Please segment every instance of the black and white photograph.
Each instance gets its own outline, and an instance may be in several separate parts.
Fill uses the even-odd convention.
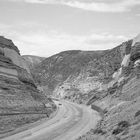
[[[140,0],[0,0],[0,140],[140,140]]]

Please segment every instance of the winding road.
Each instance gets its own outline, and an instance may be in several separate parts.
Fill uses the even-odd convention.
[[[59,101],[61,102],[55,101],[58,106],[58,111],[56,115],[51,119],[40,124],[34,127],[24,131],[8,137],[3,139],[4,140],[75,140],[75,139],[89,131],[92,128],[94,128],[100,118],[98,114],[98,113],[83,105],[78,105],[70,102],[64,101]]]

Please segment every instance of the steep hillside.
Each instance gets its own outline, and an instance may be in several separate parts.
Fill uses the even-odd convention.
[[[46,93],[79,103],[83,103],[91,106],[95,110],[102,116],[102,120],[98,123],[97,127],[78,139],[79,140],[138,140],[140,139],[140,108],[139,110],[140,104],[140,36],[138,36],[132,40],[125,42],[113,49],[104,51],[95,51],[91,52],[79,51],[69,51],[60,53],[48,58],[43,61],[35,68],[34,73],[34,78],[38,84],[43,89],[47,91]]]
[[[51,57],[44,60],[40,65],[36,67],[35,73],[39,73],[39,77],[41,74],[41,84],[46,85],[44,84],[49,84],[48,87],[52,90],[54,89],[57,84],[64,81],[71,75],[75,75],[79,74],[82,67],[86,66],[89,61],[93,59],[97,56],[101,55],[101,53],[93,53],[96,55],[92,55],[92,52],[73,51],[72,51],[66,51],[68,52],[63,52],[59,54],[57,54]],[[40,80],[37,76],[38,79]]]
[[[53,109],[53,103],[51,100],[47,99],[47,97],[37,90],[37,88],[31,75],[29,67],[25,60],[21,57],[18,48],[14,45],[12,41],[1,36],[0,37],[0,134],[6,133],[15,129],[27,123],[30,123],[45,117],[51,113]],[[49,103],[51,108],[46,108],[45,104]]]
[[[111,82],[108,83],[108,87],[107,90],[98,91],[94,91],[92,92],[92,96],[88,102],[86,103],[89,105],[100,113],[102,117],[102,120],[100,121],[95,129],[93,129],[85,135],[79,138],[78,140],[94,140],[92,139],[99,140],[139,140],[140,138],[140,108],[139,110],[140,104],[140,36],[137,36],[137,37],[126,45],[124,46],[123,51],[124,55],[123,59],[121,63],[121,66],[118,71],[113,74],[113,78]]]
[[[47,58],[43,57],[42,57],[30,55],[23,55],[22,58],[27,62],[31,69],[40,63],[45,59]]]
[[[60,95],[61,96],[65,96],[62,94],[70,91],[77,90],[80,92],[85,93],[86,93],[97,88],[101,88],[100,86],[102,82],[107,82],[111,80],[111,76],[114,72],[120,68],[121,63],[123,55],[121,52],[121,49],[122,45],[119,46],[111,50],[101,51],[67,51],[60,53],[48,58],[43,61],[37,66],[35,68],[32,72],[35,80],[38,84],[48,91],[54,91],[54,94]],[[92,85],[94,84],[95,86]]]

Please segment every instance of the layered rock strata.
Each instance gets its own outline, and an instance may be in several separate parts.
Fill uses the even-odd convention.
[[[0,37],[0,134],[5,133],[11,131],[20,126],[27,123],[33,122],[40,119],[40,118],[48,116],[53,110],[53,106],[54,106],[53,102],[51,100],[47,99],[47,97],[37,90],[37,88],[31,75],[29,67],[25,60],[21,57],[18,48],[14,45],[12,41],[1,36]],[[46,103],[50,104],[51,108],[46,108],[45,104],[48,104]]]

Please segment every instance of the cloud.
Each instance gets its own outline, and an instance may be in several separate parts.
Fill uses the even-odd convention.
[[[85,3],[76,1],[72,2],[66,2],[65,4],[69,6],[82,9],[91,11],[102,12],[123,12],[130,11],[132,7],[137,6],[135,5],[140,5],[140,1],[138,0],[124,0],[117,2],[113,3],[97,2]]]
[[[27,54],[43,56],[49,56],[53,55],[62,51],[71,50],[100,50],[109,49],[114,47],[117,45],[118,45],[126,39],[126,37],[120,36],[106,35],[102,35],[94,34],[86,36],[82,36],[70,35],[62,33],[53,34],[47,33],[41,33],[39,34],[32,33],[28,34],[24,34],[20,35],[19,33],[18,37],[15,40],[16,45],[19,46],[24,54]]]
[[[134,16],[140,17],[140,13],[139,13]]]
[[[140,5],[140,0],[116,0],[109,2],[108,0],[96,1],[98,0],[94,1],[96,0],[91,1],[87,0],[81,0],[83,1],[79,0],[8,0],[11,1],[18,1],[18,2],[20,1],[30,3],[48,4],[59,4],[69,6],[75,8],[77,8],[90,11],[99,12],[113,12],[111,13],[120,12],[126,12],[131,11],[132,8],[138,5]]]
[[[2,24],[0,24],[0,34],[3,35],[8,38],[12,39],[21,51],[21,54],[24,55],[30,54],[31,55],[45,56],[46,57],[53,55],[62,51],[69,50],[101,50],[113,48],[129,38],[126,37],[121,35],[114,35],[107,33],[100,33],[102,34],[93,33],[86,35],[72,35],[67,33],[50,30],[46,27],[45,31],[44,28],[45,26],[33,23],[24,23],[22,22],[21,24],[17,23],[17,25],[11,25],[7,26]]]

